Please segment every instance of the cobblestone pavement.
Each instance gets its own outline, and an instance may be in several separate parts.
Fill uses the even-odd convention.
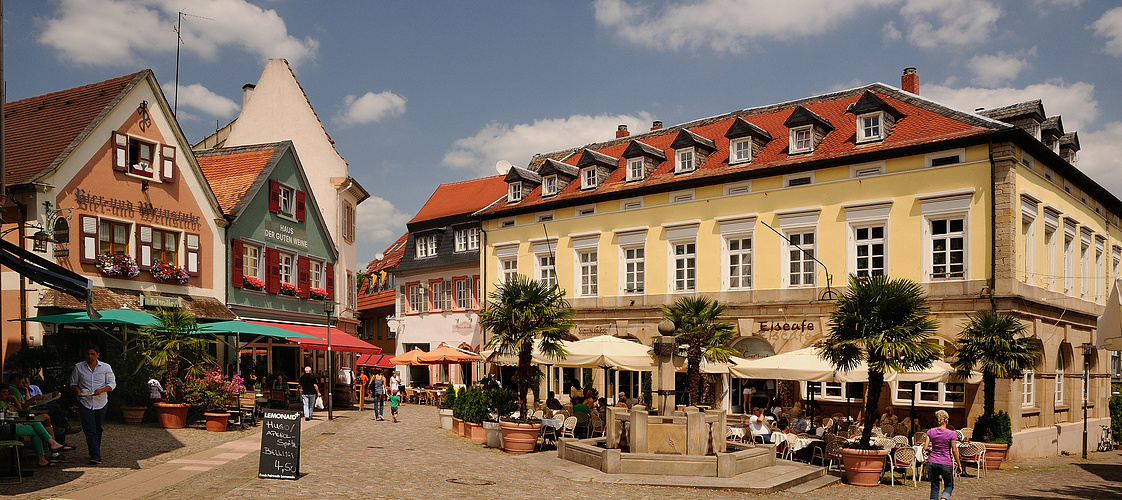
[[[432,407],[408,405],[401,409],[402,423],[373,422],[373,412],[340,411],[335,420],[307,429],[302,439],[301,478],[295,481],[256,479],[258,455],[254,453],[168,487],[149,496],[162,499],[207,498],[513,498],[655,498],[723,499],[744,497],[745,493],[720,491],[570,481],[567,472],[581,466],[558,460],[552,451],[515,457],[439,429],[437,411]],[[954,492],[955,499],[988,498],[1019,499],[1044,498],[1122,498],[1122,451],[1091,454],[1087,462],[1074,457],[1061,457],[1007,464],[1008,470],[990,472],[985,478],[959,478]],[[918,487],[885,484],[875,489],[836,485],[804,494],[779,493],[766,498],[834,499],[875,497],[879,500],[927,498],[929,484],[920,482]],[[0,496],[23,492],[17,498],[65,497],[65,492],[88,487],[106,478],[104,469],[91,470],[83,465],[77,477],[67,476],[67,482],[36,490],[0,488]],[[156,462],[170,460],[162,454],[149,460]],[[208,442],[189,445],[196,452]],[[45,471],[44,476],[71,470]],[[231,441],[239,435],[219,434]],[[186,453],[178,448],[170,453]],[[129,473],[128,468],[114,474]]]

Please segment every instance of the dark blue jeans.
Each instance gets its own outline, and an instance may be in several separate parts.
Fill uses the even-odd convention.
[[[941,498],[946,499],[950,499],[954,485],[954,465],[947,465],[928,463],[928,474],[931,485],[930,496],[931,500],[940,500],[940,479],[943,484],[942,494]]]
[[[384,412],[384,407],[386,398],[385,394],[376,393],[374,398],[375,400],[374,406],[375,414],[375,418],[379,419],[383,418]]]
[[[107,407],[95,410],[89,409],[80,404],[78,406],[82,426],[91,459],[101,459],[101,452],[100,447],[103,431],[103,424],[107,409]]]

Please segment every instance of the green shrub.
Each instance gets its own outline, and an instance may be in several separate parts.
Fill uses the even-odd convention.
[[[449,386],[446,390],[442,401],[441,408],[445,409],[449,409],[454,408],[455,403],[456,399],[456,393],[457,391],[455,387]]]
[[[1004,411],[998,411],[994,416],[990,426],[993,434],[992,439],[986,441],[983,433],[985,428],[984,424],[986,417],[985,415],[978,417],[975,424],[971,438],[973,441],[986,442],[994,444],[1003,444],[1012,445],[1012,439],[1011,420],[1009,415]]]
[[[463,420],[464,407],[467,402],[467,398],[466,395],[468,391],[467,387],[453,392],[454,395],[451,407],[453,410],[453,416],[457,419]]]
[[[462,394],[457,394],[457,403],[462,403],[461,417],[464,421],[477,424],[481,424],[487,417],[488,413],[484,396],[482,389],[478,387],[470,387]]]
[[[489,416],[493,416],[497,420],[501,420],[508,417],[519,408],[516,394],[512,391],[500,388],[492,388],[483,392],[485,403]]]
[[[1112,435],[1115,442],[1122,438],[1122,395],[1114,395],[1109,400],[1109,407],[1111,422],[1111,427]]]

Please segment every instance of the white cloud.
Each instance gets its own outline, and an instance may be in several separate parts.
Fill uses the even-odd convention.
[[[1081,149],[1078,153],[1078,167],[1091,177],[1117,196],[1122,192],[1122,176],[1117,175],[1122,169],[1122,122],[1110,122],[1105,125],[1103,129],[1088,133],[1079,132],[1079,136]]]
[[[176,44],[175,27],[180,9],[190,15],[183,18],[181,51],[210,60],[216,58],[219,48],[230,47],[246,51],[262,58],[285,57],[294,65],[315,55],[319,42],[309,37],[301,40],[289,35],[284,20],[273,10],[266,10],[245,0],[193,0],[187,9],[182,1],[170,0],[61,0],[51,18],[44,20],[39,42],[55,49],[61,59],[84,64],[112,66],[132,65],[141,53],[164,55],[175,52]]]
[[[360,250],[360,261],[364,262],[373,259],[374,254],[383,250],[406,231],[406,224],[413,216],[401,212],[388,200],[373,195],[357,207],[356,219],[357,245]]]
[[[214,93],[201,84],[193,84],[189,85],[181,85],[178,94],[178,106],[181,110],[177,114],[177,118],[182,119],[189,117],[181,109],[185,108],[193,108],[210,116],[228,118],[233,116],[239,110],[239,105],[232,100]],[[164,87],[163,91],[170,104],[174,102],[175,96],[174,83]],[[193,114],[189,118],[197,118]]]
[[[1095,22],[1091,26],[1095,35],[1108,39],[1103,50],[1111,55],[1122,56],[1122,7],[1117,7],[1106,12]]]
[[[883,26],[882,30],[883,38],[887,41],[893,41],[902,39],[902,33],[896,26],[894,21],[890,21]]]
[[[1001,14],[1000,8],[989,0],[908,0],[900,12],[905,21],[908,41],[917,46],[929,48],[951,45],[965,46],[982,42],[986,40]]]
[[[406,109],[406,98],[387,90],[379,93],[368,92],[362,96],[357,98],[353,95],[347,95],[344,99],[344,109],[340,112],[338,119],[343,125],[364,124],[381,121],[383,118],[398,116],[404,113]]]
[[[642,112],[638,116],[616,115],[600,115],[596,116],[576,115],[567,118],[535,120],[532,124],[510,125],[490,122],[474,136],[455,140],[453,148],[444,155],[443,163],[454,168],[471,168],[483,175],[494,175],[494,165],[499,160],[507,160],[518,166],[525,166],[534,154],[550,152],[569,147],[614,139],[618,124],[627,124],[634,130],[645,131],[652,120],[650,113]]]
[[[624,0],[596,0],[594,7],[596,21],[603,27],[633,43],[654,48],[675,50],[685,47],[709,46],[714,51],[738,52],[745,49],[753,38],[789,39],[793,37],[819,35],[826,31],[842,25],[870,7],[877,7],[895,3],[899,0],[853,0],[847,1],[789,0],[780,3],[770,0],[712,0],[676,1],[656,10],[644,4],[637,4]]]
[[[966,63],[968,68],[975,73],[974,83],[989,86],[996,85],[1017,78],[1023,70],[1027,69],[1030,65],[1027,58],[1036,56],[1036,46],[1028,50],[1023,50],[1013,54],[1002,52],[993,55],[983,54],[976,55]]]
[[[1059,79],[1043,83],[1030,85],[1023,88],[980,88],[976,87],[954,88],[934,84],[920,85],[921,96],[963,111],[971,112],[977,108],[993,108],[1037,99],[1041,99],[1048,116],[1061,114],[1066,131],[1074,131],[1094,121],[1099,115],[1098,103],[1094,96],[1094,84],[1079,82],[1068,84]]]

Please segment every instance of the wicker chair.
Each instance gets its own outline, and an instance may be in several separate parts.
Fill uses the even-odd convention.
[[[985,448],[983,444],[978,442],[967,443],[967,445],[959,448],[960,463],[962,463],[964,473],[968,463],[973,463],[976,469],[976,475],[980,477],[984,476]]]
[[[907,437],[902,435],[897,435],[892,438],[896,443],[896,447],[910,447],[911,445]]]
[[[885,424],[879,427],[882,434],[887,437],[891,437],[895,435],[896,428],[894,424]]]
[[[811,461],[812,465],[815,459],[819,459],[829,472],[832,468],[835,461],[841,462],[840,450],[842,446],[842,442],[836,441],[831,442],[827,441],[826,447],[815,447],[812,453]]]
[[[961,429],[962,436],[963,434],[963,439],[964,441],[968,441],[972,439],[973,435],[973,429],[968,427],[965,427]]]
[[[895,431],[893,436],[907,436],[910,430],[910,426],[901,423],[895,425]]]
[[[565,419],[560,433],[561,437],[575,438],[575,430],[577,426],[577,417],[573,416],[565,418]]]
[[[913,440],[912,445],[921,445],[927,441],[927,436],[925,432],[916,432],[913,436]]]
[[[905,446],[895,448],[888,457],[889,460],[886,468],[890,476],[890,484],[894,486],[895,476],[896,469],[904,469],[906,473],[910,470],[913,481],[913,487],[917,487],[917,467],[915,453],[914,449],[909,446]],[[905,478],[905,485],[907,475]]]
[[[784,449],[780,458],[788,460],[794,460],[794,449],[798,439],[797,434],[789,433],[784,435],[784,441],[786,445]]]

